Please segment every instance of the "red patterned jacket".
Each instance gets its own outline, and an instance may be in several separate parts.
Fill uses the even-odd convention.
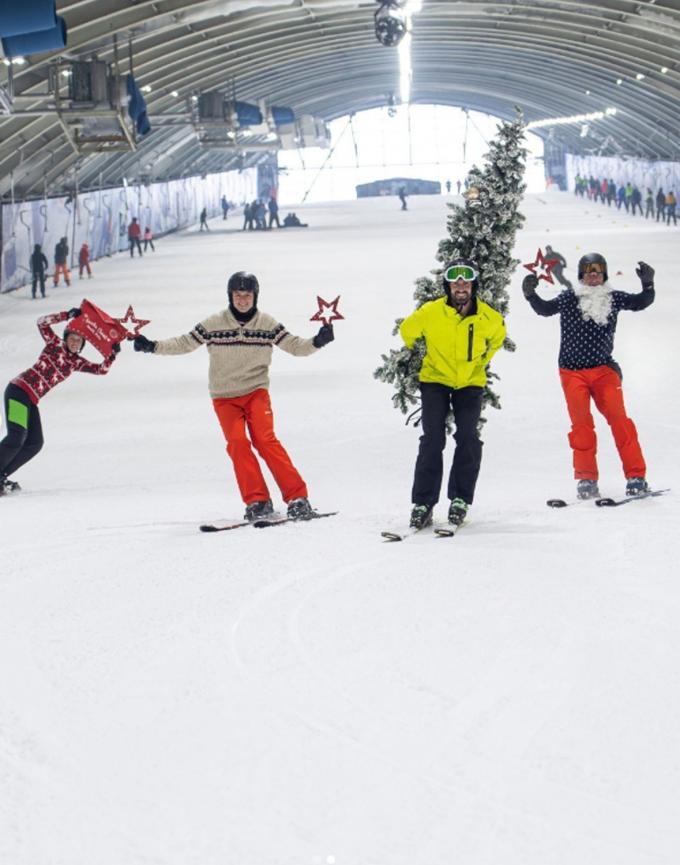
[[[37,324],[46,345],[37,362],[31,367],[13,379],[11,383],[23,389],[29,397],[32,403],[36,404],[47,392],[70,376],[73,371],[102,375],[107,373],[116,357],[113,353],[100,364],[91,363],[84,358],[68,351],[63,341],[53,330],[50,325],[68,320],[67,311],[39,317]]]

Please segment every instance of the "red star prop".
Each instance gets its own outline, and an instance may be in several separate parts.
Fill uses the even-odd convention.
[[[528,270],[536,275],[539,281],[543,279],[551,284],[554,284],[552,273],[553,268],[559,263],[557,259],[545,259],[541,249],[537,250],[536,260],[532,263],[522,265]]]
[[[311,317],[310,321],[322,321],[324,325],[329,325],[332,321],[344,319],[344,315],[340,314],[337,308],[340,298],[339,296],[329,303],[319,296],[317,296],[317,300],[319,308],[317,312]],[[326,310],[331,311],[330,315],[325,313]]]
[[[151,320],[142,320],[135,317],[133,308],[130,304],[124,317],[116,320],[117,321],[126,328],[128,339],[132,339],[139,335],[141,329],[148,324]],[[126,326],[128,322],[133,325],[132,331]]]

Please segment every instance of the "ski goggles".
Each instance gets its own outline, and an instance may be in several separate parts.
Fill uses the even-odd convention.
[[[598,274],[605,274],[605,265],[600,262],[591,262],[583,265],[582,272],[585,274],[593,273]]]
[[[453,265],[446,270],[443,275],[444,279],[448,282],[454,282],[461,279],[465,281],[471,282],[478,278],[478,272],[472,267],[468,265]]]

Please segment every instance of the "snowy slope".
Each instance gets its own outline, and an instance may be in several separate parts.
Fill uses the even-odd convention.
[[[275,353],[271,390],[279,435],[307,480],[314,505],[342,513],[319,523],[202,536],[197,523],[243,512],[207,392],[206,352],[175,358],[135,355],[128,344],[107,378],[75,375],[40,403],[47,446],[18,476],[25,492],[0,501],[0,862],[15,865],[608,865],[676,865],[680,851],[679,631],[676,528],[680,512],[675,494],[605,512],[586,505],[556,513],[544,507],[546,497],[573,495],[566,415],[556,369],[558,320],[537,318],[522,298],[518,271],[508,325],[519,350],[497,356],[503,411],[489,414],[481,477],[470,523],[453,541],[419,537],[394,546],[380,542],[379,531],[407,520],[418,435],[390,405],[390,388],[371,378],[381,353],[398,341],[390,335],[394,319],[411,311],[412,280],[429,270],[445,221],[444,198],[411,198],[405,214],[391,198],[301,209],[309,230],[243,234],[234,222],[213,221],[211,235],[192,232],[158,239],[156,254],[95,262],[95,280],[49,290],[49,299],[32,301],[26,289],[0,299],[0,383],[33,363],[42,344],[34,323],[39,313],[71,307],[86,296],[116,316],[132,302],[151,339],[177,335],[225,304],[225,278],[236,269],[254,270],[261,281],[260,305],[297,334],[312,335],[317,292],[328,300],[342,294],[336,342],[308,359]],[[548,241],[574,265],[583,251],[602,250],[618,287],[636,291],[635,262],[644,258],[657,268],[657,303],[644,312],[620,314],[616,356],[624,370],[627,405],[638,426],[652,484],[678,488],[680,413],[674,387],[679,322],[677,231],[560,195],[529,196],[516,254],[526,262]],[[600,422],[602,492],[620,494],[624,483],[609,430]]]

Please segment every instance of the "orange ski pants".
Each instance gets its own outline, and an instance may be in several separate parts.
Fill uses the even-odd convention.
[[[58,285],[60,272],[63,275],[67,285],[70,285],[70,272],[67,264],[56,264],[53,276],[54,286]]]
[[[270,397],[266,389],[261,388],[243,396],[232,398],[213,398],[213,405],[227,443],[226,450],[232,461],[242,499],[247,504],[271,498],[257,458],[253,452],[252,445],[257,450],[272,474],[286,502],[299,497],[307,497],[308,491],[304,481],[292,463],[289,456],[275,435]]]
[[[572,426],[568,437],[573,453],[574,476],[578,479],[599,479],[596,456],[597,442],[593,417],[591,413],[591,397],[599,411],[609,423],[622,464],[625,477],[646,477],[646,467],[634,423],[626,414],[620,377],[611,367],[605,365],[579,370],[560,369],[560,377]]]

